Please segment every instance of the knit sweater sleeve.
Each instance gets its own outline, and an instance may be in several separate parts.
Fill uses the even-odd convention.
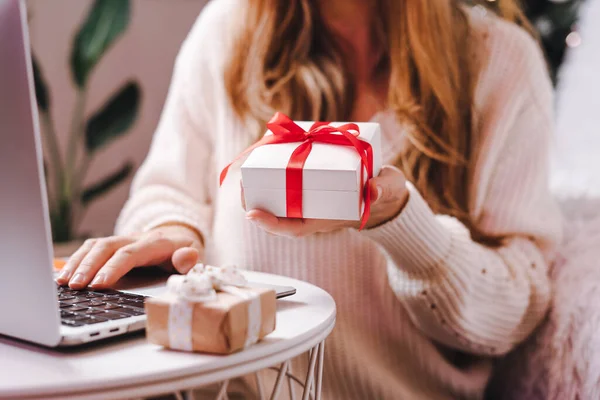
[[[552,90],[538,45],[521,30],[502,22],[495,22],[494,32],[488,39],[489,62],[482,72],[477,92],[480,118],[478,125],[481,141],[475,168],[476,174],[471,194],[473,222],[485,233],[508,237],[501,247],[488,247],[472,240],[468,229],[455,218],[435,214],[418,191],[409,183],[409,201],[399,216],[385,224],[366,232],[388,255],[388,272],[389,284],[408,311],[414,324],[433,340],[459,350],[482,355],[498,355],[506,353],[531,333],[546,313],[551,293],[547,273],[556,245],[561,239],[562,225],[559,212],[548,190],[549,145],[552,134]]]
[[[147,157],[137,172],[132,185],[130,196],[118,219],[115,230],[117,234],[128,234],[145,231],[166,223],[181,223],[192,227],[205,237],[210,229],[212,214],[211,178],[213,139],[210,128],[213,124],[210,106],[213,93],[214,60],[219,53],[213,36],[219,20],[215,14],[221,11],[211,2],[204,9],[184,42],[176,59],[172,80],[164,108]]]

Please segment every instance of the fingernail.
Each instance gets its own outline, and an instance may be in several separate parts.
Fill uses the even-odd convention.
[[[70,285],[82,285],[84,282],[84,275],[81,273],[76,273],[70,281]]]
[[[68,280],[70,272],[68,270],[64,270],[64,268],[59,274],[56,279],[58,283],[64,283]]]
[[[377,199],[378,201],[381,197],[382,196],[383,190],[381,186],[377,186]]]
[[[105,280],[105,278],[104,274],[98,274],[91,283],[91,286],[94,286],[103,284]]]
[[[186,272],[185,273],[189,272],[195,265],[195,263],[191,262],[187,264],[184,264],[184,268]]]
[[[259,219],[253,218],[255,217],[249,217],[251,218],[247,218],[251,223],[258,227],[263,227],[263,222]]]
[[[197,264],[193,261],[189,260],[182,260],[181,262],[177,263],[177,266],[174,268],[181,274],[186,274]]]

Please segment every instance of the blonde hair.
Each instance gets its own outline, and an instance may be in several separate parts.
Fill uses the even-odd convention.
[[[385,53],[378,67],[389,74],[387,107],[395,112],[398,118],[412,127],[406,131],[408,144],[396,163],[424,196],[434,211],[457,217],[469,227],[474,238],[483,242],[498,242],[498,238],[492,238],[479,231],[470,220],[468,193],[471,184],[473,99],[478,73],[478,59],[474,56],[476,36],[472,34],[464,6],[479,3],[490,8],[500,16],[531,30],[516,0],[477,1],[443,0],[379,0],[374,3],[375,29],[373,33],[383,46]],[[257,122],[262,126],[277,111],[282,111],[295,119],[332,121],[349,119],[355,96],[349,71],[338,45],[322,21],[316,0],[247,0],[243,21],[240,25],[225,76],[226,89],[234,110],[243,120]]]

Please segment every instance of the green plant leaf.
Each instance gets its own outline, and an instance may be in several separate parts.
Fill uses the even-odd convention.
[[[119,137],[125,133],[134,123],[138,115],[141,92],[138,84],[134,82],[130,82],[109,100],[100,111],[91,117],[86,126],[85,137],[86,147],[89,152],[94,152],[110,141]]]
[[[48,174],[49,169],[48,164],[45,158],[43,161],[43,170],[44,174],[45,182],[48,182],[48,178],[49,172]]]
[[[36,58],[32,54],[32,61],[34,80],[34,84],[37,104],[40,110],[44,112],[47,112],[50,106],[50,102],[48,90],[47,85],[39,67]]]
[[[52,232],[53,242],[58,243],[67,242],[73,239],[72,222],[72,203],[67,198],[61,198],[56,208],[50,211],[51,228]]]
[[[95,0],[85,22],[75,36],[71,56],[71,65],[72,73],[76,83],[80,87],[84,87],[86,83],[90,73],[102,57],[106,51],[126,29],[129,23],[130,17],[130,0]]]
[[[109,191],[127,179],[132,172],[134,167],[132,162],[128,162],[118,170],[110,174],[110,175],[85,189],[82,194],[81,199],[83,206],[86,206],[96,199]]]

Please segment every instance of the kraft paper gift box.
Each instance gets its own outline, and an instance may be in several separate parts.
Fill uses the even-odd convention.
[[[357,150],[353,146],[325,143],[314,141],[301,171],[302,188],[300,197],[301,217],[306,218],[356,221],[361,220],[364,208],[364,187],[368,178],[365,167]],[[281,217],[296,217],[300,215],[289,215],[289,165],[293,154],[303,142],[286,143],[266,144],[254,148],[241,167],[242,182],[247,210],[260,209]],[[370,144],[372,149],[372,162],[373,176],[377,176],[381,168],[381,136],[379,123],[356,123],[359,133],[357,138]],[[305,132],[310,131],[314,123],[293,121]],[[347,124],[339,122],[326,124],[334,128]],[[272,130],[268,130],[265,136],[273,135]],[[342,135],[338,131],[331,134]]]
[[[194,295],[187,298],[173,289],[185,285],[184,280],[194,279],[187,276],[171,276],[169,280],[170,291],[162,296],[147,299],[145,303],[147,318],[146,332],[148,341],[170,349],[218,354],[229,354],[243,349],[255,343],[273,331],[276,324],[276,294],[274,290],[231,286],[212,278],[207,279],[216,287],[209,298],[201,298],[202,301],[194,301]]]

